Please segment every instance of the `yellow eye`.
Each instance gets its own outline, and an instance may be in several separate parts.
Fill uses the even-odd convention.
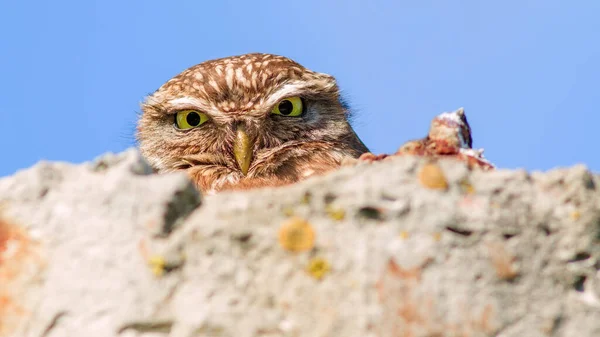
[[[204,123],[208,120],[208,116],[204,113],[194,110],[185,110],[177,112],[175,117],[175,121],[178,128],[184,130],[193,128],[199,126]]]
[[[281,115],[286,116],[290,116],[294,117],[299,116],[304,112],[303,103],[302,99],[299,97],[291,97],[282,100],[275,106],[271,112],[273,114]]]

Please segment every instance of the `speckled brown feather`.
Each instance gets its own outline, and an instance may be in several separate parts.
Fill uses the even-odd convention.
[[[316,174],[321,174],[339,167],[343,157],[357,157],[368,150],[353,131],[348,121],[348,112],[340,101],[339,90],[334,78],[330,75],[314,72],[285,57],[268,54],[248,54],[204,62],[188,69],[171,79],[146,99],[142,107],[143,113],[139,120],[137,136],[142,153],[158,172],[186,170],[201,190],[208,191],[286,185]],[[254,142],[253,160],[246,175],[238,168],[233,154],[234,130],[237,124],[243,124]],[[180,130],[174,127],[174,114],[183,109],[200,110],[209,116],[209,121],[199,127],[188,130]],[[282,99],[293,96],[301,96],[307,105],[305,114],[301,117],[289,117],[271,114],[272,107]]]

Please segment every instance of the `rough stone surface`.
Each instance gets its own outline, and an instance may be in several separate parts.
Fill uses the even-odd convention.
[[[134,150],[85,164],[41,163],[0,180],[0,336],[120,336],[124,337],[191,336],[344,336],[437,337],[448,336],[600,336],[600,178],[582,166],[535,173],[508,170],[470,171],[465,164],[444,158],[434,162],[409,156],[344,168],[332,174],[283,188],[223,193],[202,198],[183,174],[155,175]],[[289,250],[292,241],[301,240],[298,251]]]

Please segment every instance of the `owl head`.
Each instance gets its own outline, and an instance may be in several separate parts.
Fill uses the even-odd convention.
[[[349,111],[340,99],[339,89],[334,78],[326,74],[314,72],[285,57],[268,54],[248,54],[207,61],[191,67],[169,80],[143,102],[137,130],[137,137],[141,153],[158,172],[187,171],[199,188],[207,192],[225,189],[283,185],[337,168],[344,157],[357,157],[368,150],[349,125]]]

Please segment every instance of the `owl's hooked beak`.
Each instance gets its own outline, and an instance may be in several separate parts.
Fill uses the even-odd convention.
[[[236,127],[236,132],[233,149],[234,155],[239,167],[244,175],[247,175],[252,159],[252,154],[254,142],[248,134],[246,130],[245,124],[239,123]]]

